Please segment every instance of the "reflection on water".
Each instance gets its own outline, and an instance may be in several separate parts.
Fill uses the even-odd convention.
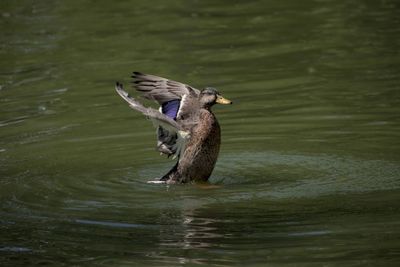
[[[287,2],[168,1],[142,2],[120,1],[111,5],[107,2],[37,1],[2,1],[0,15],[1,34],[0,66],[0,266],[64,265],[123,266],[187,266],[347,265],[397,266],[399,262],[400,118],[399,32],[398,3],[394,1],[296,1]],[[128,81],[129,73],[135,70],[156,74],[188,83],[196,87],[214,86],[235,103],[231,108],[215,107],[222,129],[222,151],[209,185],[163,186],[145,183],[165,173],[175,163],[156,154],[154,129],[141,115],[128,110],[113,90],[115,80]]]

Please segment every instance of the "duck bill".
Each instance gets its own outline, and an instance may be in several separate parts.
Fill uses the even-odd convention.
[[[225,98],[220,95],[217,95],[216,103],[223,104],[232,104],[232,101],[229,100]]]

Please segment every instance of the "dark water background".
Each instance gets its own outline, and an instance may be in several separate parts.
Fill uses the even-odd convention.
[[[400,3],[394,0],[375,0],[334,1],[324,0],[289,1],[20,1],[2,0],[0,4],[0,248],[0,266],[202,266],[400,266]],[[213,86],[235,102],[232,106],[214,108],[222,128],[223,142],[219,160],[211,180],[212,187],[194,185],[178,186],[148,185],[146,181],[164,174],[174,163],[154,153],[155,137],[151,123],[127,107],[112,89],[116,80],[127,83],[133,70],[156,74],[190,84],[196,87]]]

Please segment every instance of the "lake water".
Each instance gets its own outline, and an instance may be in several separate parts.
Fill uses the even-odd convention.
[[[400,4],[396,0],[352,1],[309,0],[305,1],[53,1],[3,0],[0,4],[1,49],[0,56],[0,266],[309,266],[400,266]],[[222,127],[222,145],[219,159],[209,185],[152,185],[145,182],[164,174],[175,162],[155,153],[155,131],[150,122],[129,108],[114,91],[115,80],[128,84],[131,71],[142,71],[184,82],[199,88],[212,85],[235,104],[231,106],[216,106],[214,110]]]

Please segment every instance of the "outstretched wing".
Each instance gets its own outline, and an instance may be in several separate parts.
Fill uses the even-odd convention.
[[[179,134],[179,131],[184,131],[184,129],[175,121],[169,117],[155,109],[151,108],[146,108],[139,102],[133,98],[123,89],[123,85],[117,81],[115,88],[118,94],[128,103],[130,107],[140,112],[147,117],[153,121],[158,127],[159,125],[168,130]]]
[[[187,129],[197,122],[197,113],[199,106],[198,98],[200,91],[191,86],[175,81],[153,75],[145,74],[138,72],[133,72],[132,76],[133,80],[132,82],[137,91],[142,92],[144,97],[151,100],[154,100],[159,103],[161,112],[182,125]]]
[[[143,96],[148,99],[157,101],[161,106],[165,103],[174,100],[181,100],[184,95],[188,95],[199,96],[200,91],[188,85],[175,81],[153,75],[145,74],[138,72],[133,72],[132,76],[133,80],[132,82],[137,90],[143,93]]]
[[[147,108],[145,107],[135,99],[128,94],[123,88],[122,83],[116,82],[115,89],[120,96],[128,103],[130,107],[140,112],[147,117],[152,121],[154,126],[158,129],[158,138],[160,142],[160,129],[163,130],[163,129],[167,130],[168,137],[170,137],[169,144],[165,144],[165,142],[162,142],[163,145],[169,145],[168,148],[173,148],[171,152],[166,153],[166,152],[159,149],[162,152],[169,155],[173,154],[178,157],[183,151],[185,146],[186,140],[190,137],[189,132],[185,131],[175,120],[153,108]]]

